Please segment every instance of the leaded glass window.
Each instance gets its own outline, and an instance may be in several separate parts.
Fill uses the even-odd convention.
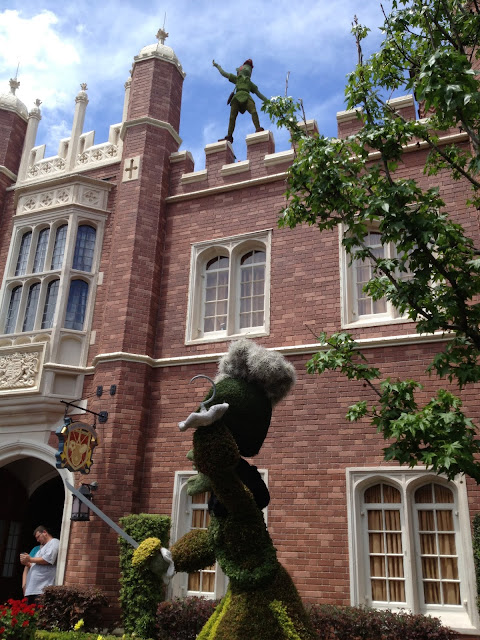
[[[61,282],[57,279],[52,281],[48,284],[44,308],[43,313],[41,329],[47,329],[52,328],[59,288],[59,282]]]
[[[44,271],[45,260],[48,244],[50,228],[45,228],[40,231],[38,237],[37,244],[34,261],[33,268],[33,272],[35,273]]]
[[[40,284],[39,282],[30,286],[25,313],[22,331],[32,331],[35,327],[35,320],[38,303],[39,296],[40,292]]]
[[[14,333],[16,325],[21,297],[22,291],[22,286],[18,286],[13,288],[10,295],[10,299],[7,314],[5,329],[5,334]]]
[[[88,284],[82,280],[71,280],[64,327],[68,329],[72,329],[80,331],[83,330],[87,303],[88,299]]]
[[[55,243],[52,257],[51,268],[52,270],[59,269],[62,267],[65,248],[68,225],[65,224],[58,227],[56,234]]]
[[[78,227],[73,264],[73,269],[77,269],[83,271],[90,272],[92,268],[94,254],[96,231],[92,226],[86,225],[82,225]]]
[[[32,232],[28,230],[22,237],[15,272],[15,276],[24,275],[26,272],[28,260],[32,237]]]

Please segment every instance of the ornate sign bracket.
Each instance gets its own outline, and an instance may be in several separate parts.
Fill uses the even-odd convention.
[[[97,417],[100,424],[106,423],[108,419],[108,411],[95,412],[85,408],[79,406],[73,403],[61,400],[60,402],[64,404],[68,407],[74,407],[82,411],[87,412]],[[66,407],[65,412],[66,414],[67,409]]]

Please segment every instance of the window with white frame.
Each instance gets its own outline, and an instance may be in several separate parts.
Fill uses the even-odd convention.
[[[266,335],[269,330],[269,299],[271,230],[197,243],[192,246],[191,273],[186,336],[186,342],[223,340],[228,337],[237,337],[243,335]]]
[[[175,474],[174,492],[172,510],[172,525],[171,540],[172,544],[184,535],[193,529],[207,529],[210,519],[210,515],[208,511],[208,500],[210,495],[207,491],[191,497],[187,493],[187,481],[196,472],[188,471],[180,471]],[[211,566],[190,574],[178,573],[174,576],[172,583],[172,597],[200,596],[212,599],[219,599],[225,595],[228,584],[228,579],[224,574],[218,564]],[[268,470],[259,470],[263,480],[268,486]],[[263,510],[265,521],[267,521],[267,507]]]
[[[3,302],[0,315],[0,334],[15,334],[50,329],[57,323],[63,328],[79,331],[85,331],[85,318],[94,272],[94,266],[99,257],[99,250],[97,238],[97,221],[83,220],[76,214],[70,214],[49,222],[45,216],[38,217],[28,224],[18,225],[13,234],[10,255],[3,290]]]
[[[365,290],[365,286],[375,275],[375,262],[371,257],[363,260],[351,260],[342,246],[341,251],[343,290],[343,325],[358,324],[382,324],[386,322],[406,320],[389,301],[384,298],[375,301]],[[365,236],[364,243],[376,259],[393,258],[397,256],[396,249],[393,244],[381,245],[381,233],[372,228]],[[405,280],[412,276],[406,272],[397,274],[397,278]]]
[[[172,525],[171,540],[172,544],[193,529],[207,529],[210,519],[210,515],[208,511],[208,500],[210,495],[207,491],[191,497],[187,493],[187,481],[196,472],[186,471],[175,473],[174,496],[172,510]],[[177,573],[174,577],[172,587],[174,597],[200,596],[210,599],[219,599],[225,595],[228,581],[218,564],[193,573]]]
[[[475,579],[471,569],[472,553],[468,509],[464,482],[451,482],[428,472],[396,470],[358,470],[347,470],[349,490],[350,562],[352,586],[352,604],[392,609],[408,609],[413,612],[440,616],[443,622],[455,628],[473,627],[478,623],[475,602]]]

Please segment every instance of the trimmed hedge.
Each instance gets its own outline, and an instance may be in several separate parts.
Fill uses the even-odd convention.
[[[37,630],[35,634],[35,640],[97,640],[99,635],[98,633],[89,633],[70,631],[41,631]],[[118,636],[108,635],[102,635],[103,640],[120,640]],[[127,635],[122,636],[122,640],[140,640],[138,637]]]
[[[122,538],[119,538],[121,579],[120,601],[122,609],[123,624],[126,633],[134,633],[141,638],[152,638],[156,636],[156,613],[159,603],[164,597],[165,589],[162,580],[147,567],[132,567],[133,547]],[[171,521],[169,517],[155,514],[133,514],[120,519],[120,524],[126,532],[139,543],[148,538],[159,538],[163,547],[168,547]]]
[[[158,609],[157,619],[158,623],[158,640],[194,640],[214,611],[219,601],[196,597],[189,597],[182,599],[175,599],[171,601],[166,601],[161,603]]]
[[[102,620],[103,609],[108,606],[108,602],[104,594],[99,589],[68,586],[50,586],[45,588],[39,602],[42,606],[38,615],[38,627],[44,629],[53,629],[63,631],[71,630],[79,620],[83,618],[85,631],[92,631],[103,627]]]
[[[313,604],[308,609],[311,621],[319,640],[452,640],[458,636],[455,632],[443,626],[438,619],[427,616],[371,609],[364,607],[347,607]],[[158,640],[195,640],[202,628],[213,612],[219,601],[193,597],[178,599],[161,603],[158,610]]]
[[[311,605],[309,612],[312,623],[319,636],[319,640],[384,640],[388,637],[388,640],[451,640],[458,636],[455,632],[442,625],[439,619],[428,616],[410,614],[405,612],[395,613],[388,610],[379,610],[363,607],[342,607],[330,605]]]

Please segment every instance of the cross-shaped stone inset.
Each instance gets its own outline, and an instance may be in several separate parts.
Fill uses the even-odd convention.
[[[127,158],[124,164],[124,171],[122,179],[122,182],[135,180],[138,179],[140,162],[140,155],[135,157]]]

